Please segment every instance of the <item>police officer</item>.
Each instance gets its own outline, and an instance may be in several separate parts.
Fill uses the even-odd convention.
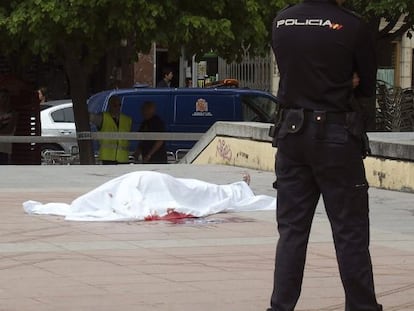
[[[301,289],[308,240],[315,209],[321,194],[331,224],[340,273],[345,292],[345,311],[377,311],[383,309],[376,300],[369,246],[368,188],[363,161],[365,150],[363,145],[364,131],[364,118],[357,104],[362,99],[374,96],[376,83],[376,65],[373,39],[363,21],[353,13],[342,8],[343,0],[306,0],[301,3],[280,12],[274,21],[272,44],[279,68],[281,77],[278,98],[282,108],[277,124],[274,143],[278,146],[276,166],[278,196],[277,218],[280,237],[277,247],[274,282],[270,311],[291,311],[295,308]]]

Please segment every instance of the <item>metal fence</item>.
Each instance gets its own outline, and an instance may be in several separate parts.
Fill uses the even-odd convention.
[[[75,142],[79,140],[123,140],[138,141],[150,140],[179,141],[198,141],[205,133],[180,133],[158,132],[78,132],[77,137],[73,136],[0,136],[0,142],[7,143],[42,143],[65,142]]]
[[[386,83],[379,81],[377,88],[377,104],[376,125],[377,131],[393,131],[395,132],[414,131],[414,93],[413,89],[404,89],[392,87]]]
[[[141,141],[152,140],[175,141],[198,141],[205,133],[179,133],[157,132],[78,132],[76,136],[0,136],[0,143],[12,143],[13,145],[28,144],[40,146],[41,144],[56,143],[75,143],[80,140],[118,140]],[[79,164],[79,160],[78,147],[75,152],[67,153],[65,151],[49,150],[42,152],[42,163],[47,165],[66,164]],[[168,159],[169,163],[175,163],[189,150],[185,149],[178,149],[175,153],[167,152]],[[30,164],[21,162],[20,164]]]
[[[240,63],[232,62],[234,63],[228,63],[223,59],[219,57],[218,64],[219,77],[222,79],[227,78],[233,78],[239,80],[240,84],[240,87],[244,87],[262,90],[269,92],[272,90],[272,58],[270,53],[263,57],[251,57],[247,52]]]

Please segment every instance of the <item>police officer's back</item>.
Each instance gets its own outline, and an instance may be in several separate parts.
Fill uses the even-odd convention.
[[[376,303],[369,249],[368,188],[363,162],[364,118],[354,102],[359,98],[371,97],[375,94],[376,66],[373,40],[365,24],[358,16],[337,5],[345,1],[324,0],[305,0],[304,2],[281,11],[273,23],[273,47],[281,76],[278,97],[282,110],[276,125],[275,142],[278,147],[276,167],[278,198],[277,218],[280,237],[277,248],[274,289],[271,302],[271,311],[293,311],[300,294],[308,240],[315,209],[321,194],[331,223],[341,276],[345,291],[346,311],[379,311],[382,307]],[[353,85],[354,74],[360,77],[359,86]]]
[[[278,98],[281,104],[287,107],[295,106],[315,110],[338,111],[350,111],[349,100],[352,95],[352,74],[357,72],[362,82],[356,90],[355,96],[372,97],[375,93],[376,71],[376,61],[372,40],[365,24],[354,14],[338,7],[334,1],[311,0],[282,11],[275,20],[272,44],[282,78]]]

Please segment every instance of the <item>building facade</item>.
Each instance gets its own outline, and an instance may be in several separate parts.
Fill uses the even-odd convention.
[[[407,35],[404,35],[401,40],[400,44],[400,52],[399,69],[397,72],[399,73],[399,77],[397,77],[399,86],[403,88],[410,88],[414,87],[414,61],[413,63],[414,55],[414,39],[410,39]]]

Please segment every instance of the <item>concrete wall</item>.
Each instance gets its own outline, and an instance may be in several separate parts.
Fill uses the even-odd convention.
[[[274,171],[274,161],[277,150],[271,146],[268,130],[271,125],[256,123],[237,123],[217,122],[210,130],[195,146],[182,161],[184,163],[229,165],[267,171]],[[367,158],[365,162],[367,178],[371,186],[384,189],[410,192],[414,192],[414,133],[372,133],[370,137],[374,156]]]
[[[250,140],[227,137],[215,137],[207,147],[193,162],[195,164],[217,164],[237,166],[266,171],[270,171],[274,170],[274,166],[276,149],[272,147],[270,143]]]
[[[414,162],[393,160],[375,157],[370,157],[365,160],[366,174],[370,186],[383,189],[410,192],[414,193]]]

